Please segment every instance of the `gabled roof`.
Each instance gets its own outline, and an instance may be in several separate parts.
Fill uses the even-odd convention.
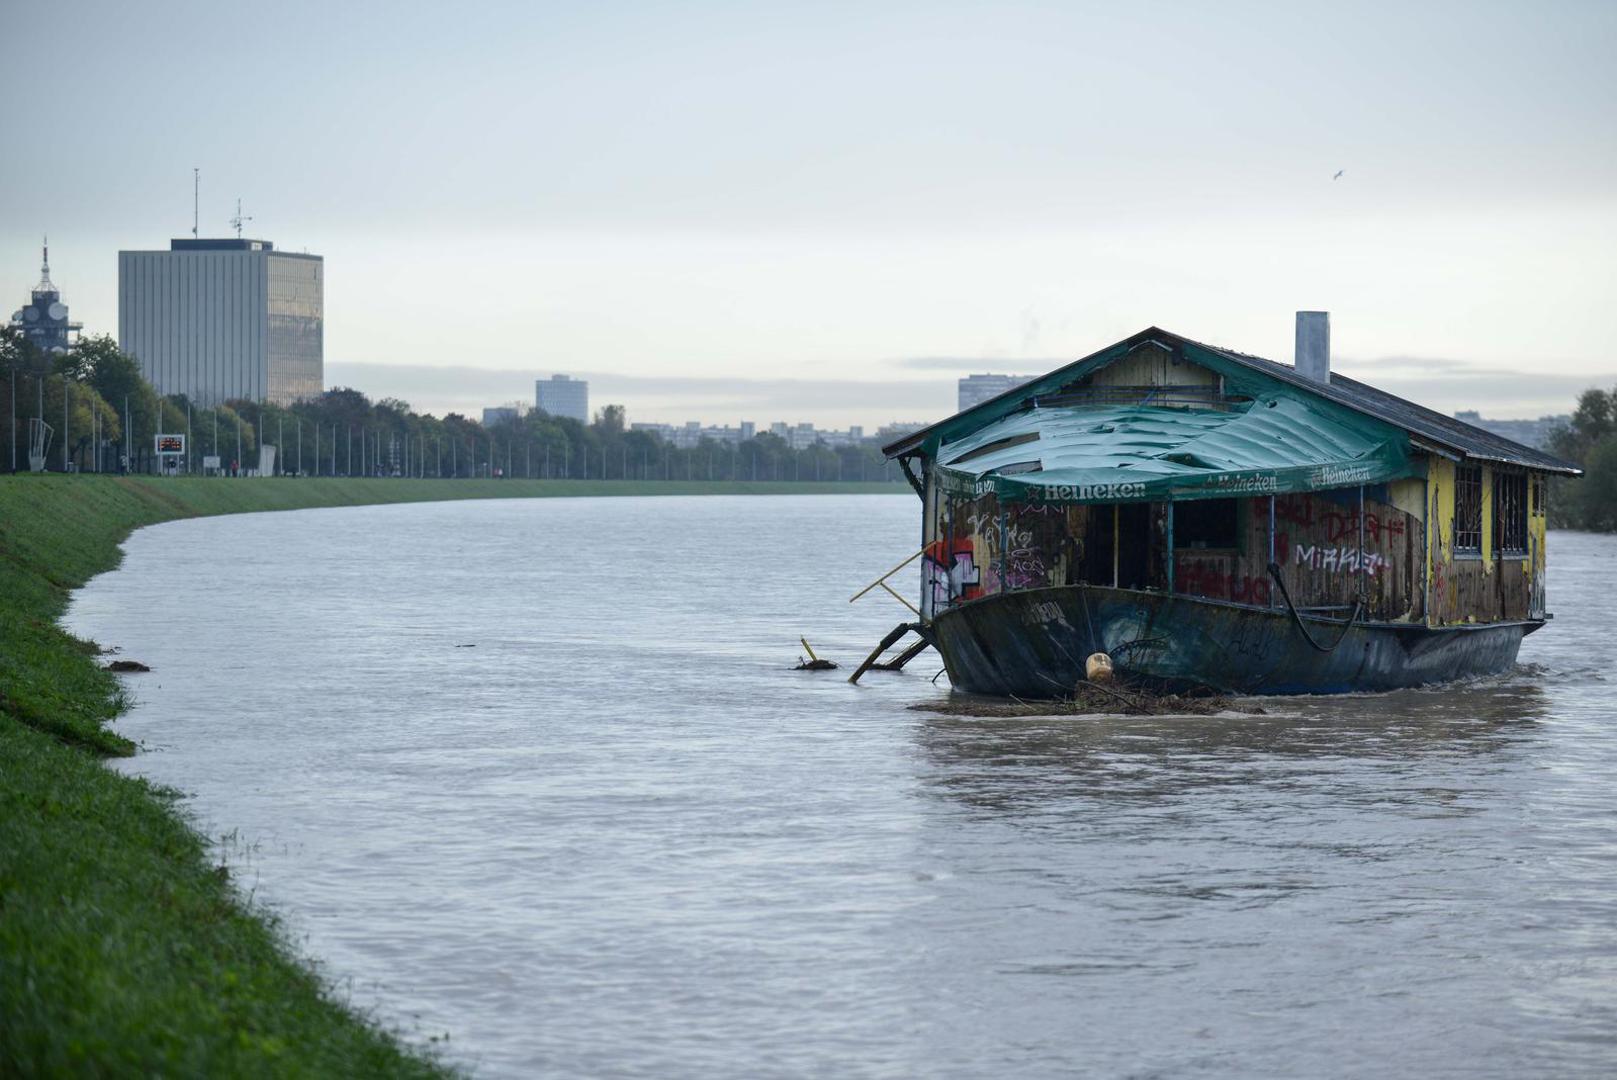
[[[1289,365],[1195,341],[1156,327],[1149,328],[1032,381],[884,446],[887,457],[901,457],[958,437],[1030,405],[1039,397],[1054,394],[1060,387],[1127,354],[1141,344],[1153,341],[1182,353],[1188,361],[1196,362],[1200,353],[1314,395],[1406,431],[1419,447],[1454,456],[1495,462],[1578,476],[1582,470],[1569,462],[1333,372],[1328,386],[1303,377]]]

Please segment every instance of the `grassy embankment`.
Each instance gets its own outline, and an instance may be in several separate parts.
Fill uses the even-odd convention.
[[[245,904],[213,861],[209,845],[174,807],[177,794],[106,769],[98,758],[133,753],[133,745],[104,727],[125,704],[118,682],[102,670],[93,645],[73,639],[56,625],[71,590],[118,563],[120,542],[136,527],[176,518],[238,512],[447,499],[585,495],[904,491],[895,485],[555,481],[255,480],[0,476],[0,1075],[442,1075],[446,1070],[341,1004],[316,974],[291,954],[269,917]]]

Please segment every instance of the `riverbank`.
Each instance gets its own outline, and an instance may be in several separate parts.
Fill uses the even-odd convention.
[[[243,480],[85,476],[0,476],[0,1033],[0,1074],[442,1075],[449,1071],[344,1006],[313,970],[293,956],[268,916],[244,903],[215,862],[207,840],[188,825],[173,793],[104,768],[99,757],[133,753],[134,746],[105,727],[125,705],[121,689],[91,644],[75,640],[56,625],[73,589],[119,562],[119,544],[135,528],[177,518],[228,513],[448,499],[600,495],[904,491],[884,484],[302,479]]]

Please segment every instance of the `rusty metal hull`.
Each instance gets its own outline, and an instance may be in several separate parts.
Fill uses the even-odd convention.
[[[1523,637],[1543,624],[1539,620],[1449,627],[1380,623],[1354,625],[1333,652],[1322,652],[1310,646],[1285,612],[1147,591],[1081,586],[1067,586],[1003,593],[965,603],[936,616],[930,627],[955,688],[988,695],[1046,698],[1062,695],[1084,678],[1084,659],[1093,652],[1107,652],[1124,675],[1166,686],[1198,685],[1238,694],[1320,694],[1392,690],[1505,671],[1514,664]],[[1329,646],[1342,634],[1342,621],[1304,616],[1314,640]]]

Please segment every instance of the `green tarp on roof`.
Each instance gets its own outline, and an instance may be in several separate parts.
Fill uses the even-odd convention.
[[[937,477],[955,495],[995,494],[1012,501],[1061,502],[1160,501],[1285,493],[1378,483],[1421,473],[1410,457],[1404,431],[1309,397],[1280,390],[1227,410],[1139,405],[1065,405],[1033,408],[1002,417],[962,439],[939,447]]]

